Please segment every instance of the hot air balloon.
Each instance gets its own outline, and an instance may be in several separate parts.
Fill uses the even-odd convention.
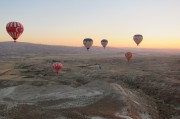
[[[53,70],[58,74],[61,69],[62,69],[62,64],[58,62],[54,62],[56,63],[53,63]]]
[[[105,48],[108,43],[108,40],[104,39],[102,40],[101,41],[101,45]]]
[[[93,44],[93,40],[90,38],[85,38],[83,41],[84,46],[87,48],[88,51]]]
[[[23,32],[24,30],[24,28],[22,24],[18,22],[9,22],[6,27],[6,29],[8,33],[14,40],[15,43],[16,41],[20,36]]]
[[[132,53],[131,52],[127,52],[126,51],[125,56],[128,61],[129,63],[129,61],[132,57]]]
[[[133,36],[133,38],[137,45],[138,46],[143,39],[143,36],[139,34],[137,34]]]

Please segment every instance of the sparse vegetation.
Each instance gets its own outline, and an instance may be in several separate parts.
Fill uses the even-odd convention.
[[[99,54],[82,55],[74,54],[72,56],[68,54],[60,57],[51,55],[45,57],[45,55],[37,57],[36,55],[27,56],[10,58],[10,60],[4,56],[0,61],[0,118],[11,119],[57,119],[61,118],[68,119],[91,119],[91,117],[101,117],[109,119],[123,119],[115,114],[118,114],[130,117],[134,119],[143,119],[142,114],[151,119],[178,119],[179,115],[180,99],[180,79],[179,75],[180,73],[179,54],[171,56],[167,54],[163,56],[159,56],[155,53],[151,53],[151,57],[140,55],[136,53],[137,57],[127,64],[124,57],[119,57],[123,52],[111,52],[106,56]],[[63,68],[59,75],[52,71],[51,63],[58,61],[63,62]],[[96,64],[101,64],[102,69],[97,69],[93,66]],[[118,86],[113,87],[114,83]],[[30,59],[28,60],[22,60],[24,59]]]

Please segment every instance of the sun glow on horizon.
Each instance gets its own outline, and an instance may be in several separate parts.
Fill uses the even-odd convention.
[[[62,1],[54,0],[53,2],[48,0],[43,0],[38,1],[34,0],[29,1],[19,0],[13,4],[9,4],[13,0],[2,0],[0,7],[1,8],[0,13],[3,16],[0,23],[0,42],[7,41],[12,41],[12,39],[6,31],[6,24],[11,21],[17,21],[23,24],[24,28],[24,32],[16,42],[28,42],[38,44],[56,45],[75,46],[83,46],[83,42],[82,42],[84,38],[92,38],[94,42],[93,45],[96,46],[101,46],[100,40],[105,39],[109,41],[107,46],[114,47],[128,47],[137,48],[135,47],[144,48],[163,48],[180,49],[180,37],[179,33],[180,29],[180,13],[179,15],[180,7],[180,1],[176,0],[173,1],[169,0],[164,0],[156,1],[158,0],[146,1],[141,0],[139,1],[135,1],[129,0],[125,1],[121,0],[114,0],[113,2],[108,0],[99,0],[83,1],[61,0]],[[142,33],[143,37],[143,41],[137,46],[133,39],[133,35]],[[15,5],[21,5],[21,7],[16,8]],[[9,6],[8,8],[5,6]],[[19,12],[17,15],[17,11]]]

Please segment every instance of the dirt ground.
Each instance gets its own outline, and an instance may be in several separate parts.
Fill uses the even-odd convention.
[[[67,54],[56,56],[39,56],[33,55],[26,57],[4,57],[0,59],[0,119],[180,119],[180,54],[170,54],[160,55],[156,53],[148,55],[136,54],[133,55],[133,59],[128,63],[124,57],[124,53],[106,54],[96,54],[88,53],[86,54]],[[64,65],[62,71],[57,75],[52,69],[52,62],[60,62]],[[101,64],[101,69],[96,65]]]

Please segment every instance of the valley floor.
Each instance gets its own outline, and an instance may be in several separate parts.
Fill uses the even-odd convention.
[[[138,55],[135,57],[128,63],[124,57],[119,57],[119,54],[103,55],[95,54],[87,55],[72,55],[50,56],[44,56],[40,57],[34,56],[29,57],[5,58],[5,57],[0,60],[0,119],[180,119],[180,55],[162,56],[155,55],[148,56]],[[52,69],[52,62],[60,62],[64,65],[62,71],[57,75]],[[99,68],[97,64],[101,64],[101,70]]]

